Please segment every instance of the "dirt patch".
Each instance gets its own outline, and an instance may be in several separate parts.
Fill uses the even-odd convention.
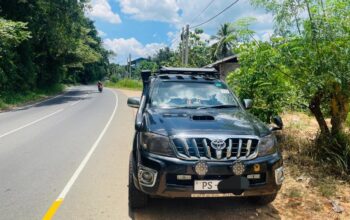
[[[130,97],[141,97],[142,92],[140,91],[131,90],[123,89],[115,89],[118,91],[125,95],[125,96]],[[136,116],[137,110],[138,109],[134,108],[133,111],[134,116]]]
[[[274,207],[278,210],[282,219],[350,219],[350,187],[349,183],[335,176],[331,176],[325,173],[323,169],[324,165],[316,163],[309,157],[302,153],[307,150],[306,148],[310,147],[318,132],[318,125],[315,119],[303,113],[293,113],[284,114],[282,117],[285,124],[285,129],[278,135],[282,144],[285,170],[285,180],[281,190],[276,199],[273,203]]]
[[[116,89],[116,90],[121,92],[128,97],[140,97],[142,92],[140,91],[131,90],[123,89]]]

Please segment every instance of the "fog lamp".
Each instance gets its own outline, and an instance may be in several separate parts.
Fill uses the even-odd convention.
[[[284,170],[283,166],[280,167],[275,170],[275,180],[277,185],[281,185],[284,180]]]
[[[258,164],[254,164],[253,168],[254,172],[260,172],[260,165]]]
[[[239,176],[243,174],[245,170],[245,166],[241,161],[237,161],[233,164],[232,169],[232,171],[235,175]]]
[[[153,175],[148,171],[144,171],[142,174],[142,179],[146,181],[147,182],[152,182],[153,178]]]
[[[208,167],[207,163],[203,161],[199,161],[195,166],[195,172],[200,176],[204,176],[208,171]]]
[[[156,179],[157,175],[157,171],[154,170],[143,166],[140,166],[138,173],[138,175],[139,183],[144,186],[151,187],[153,187],[155,184]]]

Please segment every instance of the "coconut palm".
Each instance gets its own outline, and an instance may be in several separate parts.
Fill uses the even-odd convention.
[[[220,27],[216,35],[212,36],[212,39],[216,41],[212,46],[213,48],[213,57],[216,59],[221,59],[230,55],[232,55],[232,50],[234,45],[234,41],[236,40],[235,30],[234,29],[230,23],[225,23],[220,26]]]

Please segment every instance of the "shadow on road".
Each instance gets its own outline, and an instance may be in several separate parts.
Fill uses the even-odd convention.
[[[45,101],[41,103],[34,105],[34,107],[39,107],[53,105],[57,105],[80,100],[88,99],[88,98],[84,96],[87,95],[91,93],[93,93],[96,91],[86,90],[72,90],[74,91],[69,91],[65,93],[65,94],[61,96],[51,100]]]
[[[98,93],[100,92],[93,90],[71,90],[73,91],[69,91],[58,97],[57,98],[45,100],[36,104],[28,105],[11,110],[12,111],[19,111],[26,110],[31,108],[40,107],[50,106],[63,104],[65,103],[74,102],[76,101],[89,99],[91,98],[86,96],[89,94]]]
[[[152,199],[147,207],[147,208],[135,210],[134,212],[129,212],[132,219],[139,220],[147,220],[166,219],[170,220],[174,219],[189,220],[193,220],[198,219],[202,220],[217,219],[281,219],[277,210],[273,205],[263,206],[259,206],[253,205],[243,198],[219,198],[217,199]]]

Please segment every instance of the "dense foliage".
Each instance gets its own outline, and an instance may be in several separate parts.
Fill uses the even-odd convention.
[[[270,60],[278,59],[275,52],[270,49],[270,43],[266,42],[260,42],[259,45],[255,41],[243,44],[236,49],[236,52],[239,53],[240,61],[240,67],[234,72],[230,74],[227,78],[228,83],[233,90],[236,91],[238,96],[244,98],[250,98],[254,100],[254,106],[251,111],[262,120],[269,123],[272,115],[277,115],[284,110],[297,110],[301,109],[303,104],[297,89],[290,81],[285,79],[285,75],[280,70],[269,64]]]
[[[253,0],[254,4],[265,8],[274,15],[275,25],[275,33],[269,42],[252,41],[239,46],[241,68],[230,76],[235,80],[241,82],[247,80],[259,84],[254,89],[254,95],[264,94],[264,98],[258,100],[268,101],[269,97],[273,97],[272,103],[276,103],[286,107],[291,97],[299,97],[296,101],[301,104],[305,104],[316,119],[319,125],[320,133],[315,146],[315,156],[321,161],[336,165],[340,170],[350,173],[350,142],[344,126],[349,110],[350,92],[349,88],[350,82],[350,0],[329,0],[325,1],[313,0],[285,0],[281,1]],[[264,93],[264,81],[259,80],[265,78],[265,83],[271,83],[269,93]],[[329,117],[331,120],[329,125],[325,119]],[[274,93],[280,94],[273,98]],[[250,51],[250,56],[244,56]],[[250,91],[246,88],[244,92]],[[260,81],[263,86],[259,85]]]
[[[350,2],[345,0],[319,1],[303,0],[305,1],[288,0],[276,2],[272,1],[256,0],[255,3],[265,7],[275,15],[276,25],[276,35],[270,45],[270,51],[276,53],[276,59],[268,62],[273,66],[276,66],[284,72],[286,80],[293,82],[302,93],[308,104],[310,110],[315,116],[319,124],[322,135],[334,135],[342,131],[345,120],[349,110],[349,106],[350,62]],[[330,115],[331,119],[331,128],[330,130],[325,120],[325,115]]]
[[[73,83],[78,82],[85,83],[102,78],[108,71],[108,52],[102,48],[101,39],[97,36],[97,32],[92,21],[85,17],[84,12],[87,6],[87,1],[65,0],[0,0],[0,94],[22,92],[53,87],[57,84],[64,82]]]

